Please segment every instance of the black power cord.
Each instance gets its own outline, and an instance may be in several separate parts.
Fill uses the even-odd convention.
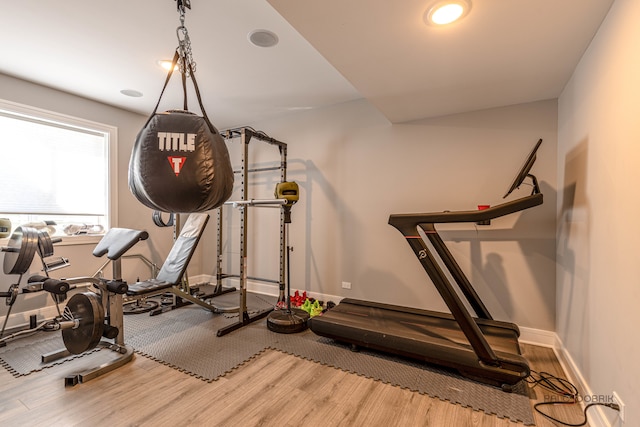
[[[584,419],[580,424],[575,424],[562,421],[547,414],[539,408],[543,406],[558,405],[572,405],[578,403],[579,393],[576,387],[566,379],[558,377],[546,372],[539,372],[531,370],[531,375],[525,380],[534,387],[538,386],[560,395],[563,400],[545,402],[541,402],[534,404],[534,408],[539,414],[552,421],[566,426],[575,427],[583,426],[587,424],[587,413],[588,409],[594,406],[605,406],[620,412],[620,406],[614,403],[600,402],[595,402],[587,404],[583,411]]]

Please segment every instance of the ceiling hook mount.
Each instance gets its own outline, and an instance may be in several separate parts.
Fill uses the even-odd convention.
[[[190,0],[175,0],[177,3],[177,9],[181,14],[182,16],[185,12],[185,8],[190,9],[191,9],[191,5]]]
[[[191,5],[190,0],[176,0],[177,10],[180,14],[180,18],[181,26],[184,27],[185,14],[186,10],[187,9],[191,9]]]
[[[180,72],[188,78],[192,72],[195,72],[196,64],[193,59],[190,39],[188,33],[188,31],[184,24],[185,18],[185,8],[191,9],[191,5],[190,0],[175,0],[177,3],[177,9],[180,15],[180,26],[176,29],[176,33],[178,41],[178,45],[179,59],[178,64]]]

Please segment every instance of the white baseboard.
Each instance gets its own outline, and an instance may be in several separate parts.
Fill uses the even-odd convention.
[[[565,373],[569,376],[569,380],[577,387],[581,396],[595,396],[591,388],[571,355],[564,345],[556,333],[556,344],[554,348],[557,357]],[[605,410],[612,411],[602,406],[594,406],[588,412],[588,418],[590,427],[619,427],[623,425],[617,414],[612,422],[606,415]]]
[[[557,334],[553,332],[549,331],[525,327],[519,327],[520,333],[519,341],[523,343],[536,345],[539,346],[551,348],[555,348],[557,344]]]
[[[546,347],[552,348],[563,370],[567,376],[567,380],[574,384],[578,390],[580,396],[595,396],[575,361],[557,334],[554,332],[523,327],[520,327],[521,333],[520,342]],[[591,407],[588,413],[589,426],[594,427],[619,427],[623,425],[617,416],[612,423],[605,414],[605,408],[601,406]],[[580,404],[584,408],[584,400]]]
[[[247,280],[247,289],[248,291],[264,295],[275,296],[279,296],[279,289],[278,285],[256,281]],[[323,301],[332,301],[337,304],[345,297],[313,292],[307,292],[308,296],[315,299]],[[197,276],[189,277],[189,281],[191,284],[202,283],[215,283],[215,277],[207,275],[201,275]],[[230,279],[225,279],[229,285],[237,287],[239,286],[239,279],[229,278]]]
[[[30,316],[35,315],[38,322],[55,318],[58,314],[56,307],[52,305],[47,306],[27,311],[12,313],[9,317],[6,327],[7,330],[18,329],[23,329],[30,326]],[[6,316],[0,317],[0,325],[3,323]]]
[[[248,291],[264,295],[274,296],[278,296],[278,285],[274,284],[248,280],[247,283],[247,289]],[[197,284],[208,283],[216,283],[216,279],[214,276],[206,275],[200,275],[196,276],[189,276],[189,282],[191,287]],[[239,287],[239,278],[226,278],[224,285],[227,286]]]

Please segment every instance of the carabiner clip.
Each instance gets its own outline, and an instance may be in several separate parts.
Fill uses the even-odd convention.
[[[188,38],[188,33],[187,28],[183,25],[180,26],[176,28],[176,35],[178,40],[180,44],[184,43]]]

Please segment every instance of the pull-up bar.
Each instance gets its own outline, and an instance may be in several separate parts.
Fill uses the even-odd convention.
[[[223,204],[227,205],[231,205],[235,208],[246,205],[253,206],[260,205],[265,206],[273,205],[277,206],[282,205],[286,205],[290,201],[286,199],[249,199],[247,200],[227,201]]]

